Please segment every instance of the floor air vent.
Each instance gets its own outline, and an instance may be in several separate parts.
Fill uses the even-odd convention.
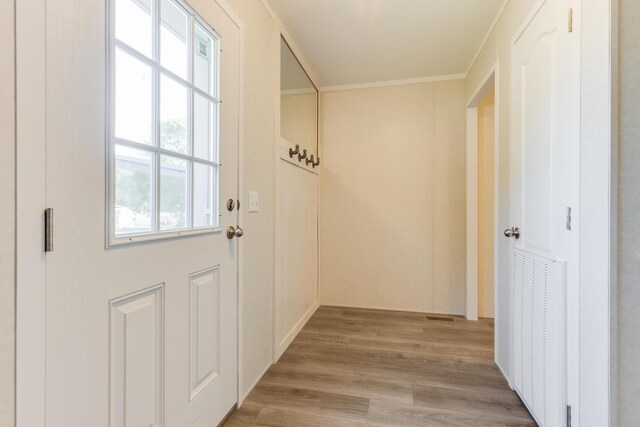
[[[427,320],[440,321],[452,321],[455,320],[451,317],[433,316],[427,315],[426,318]]]

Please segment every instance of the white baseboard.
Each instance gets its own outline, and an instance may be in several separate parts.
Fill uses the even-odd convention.
[[[508,376],[502,366],[498,361],[499,360],[495,359],[494,362],[508,383],[509,387],[513,390],[514,390],[514,388],[509,377]]]
[[[291,343],[313,315],[319,307],[320,305],[318,301],[316,301],[303,316],[295,325],[291,330],[279,344],[274,362],[275,363],[281,356],[286,350]]]
[[[305,314],[296,324],[281,343],[277,354],[277,358],[266,366],[249,388],[242,396],[238,404],[239,408],[251,392],[269,369],[279,358],[312,316],[319,307],[319,303],[316,301]]]
[[[238,403],[238,408],[240,408],[242,404],[251,392],[262,378],[272,365],[274,363],[269,363],[262,371],[257,377],[257,378],[243,395]]]
[[[412,309],[391,307],[381,307],[362,305],[347,304],[327,303],[323,303],[319,306],[330,306],[344,308],[368,309],[372,310],[404,312],[415,313],[436,314],[441,315],[464,316],[463,312],[458,313],[433,310]]]

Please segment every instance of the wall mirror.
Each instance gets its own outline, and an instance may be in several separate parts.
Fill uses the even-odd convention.
[[[300,150],[305,149],[311,154],[318,154],[318,91],[285,40],[281,36],[281,121],[280,134],[291,146],[300,145]]]

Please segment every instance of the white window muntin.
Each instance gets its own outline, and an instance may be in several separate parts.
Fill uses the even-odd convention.
[[[117,0],[111,0],[109,8],[110,36],[108,64],[109,75],[108,106],[108,146],[107,239],[108,245],[114,245],[219,231],[219,149],[219,118],[221,101],[219,99],[219,48],[220,36],[189,8],[179,0],[151,0],[152,43],[151,58],[116,37],[115,23],[116,19],[115,7]],[[151,153],[152,169],[154,173],[151,184],[152,207],[150,211],[152,226],[150,231],[117,234],[115,223],[116,208],[115,199],[115,173],[116,163],[115,152],[116,145]],[[116,136],[115,124],[116,84],[115,56],[117,49],[152,69],[152,124],[150,144]],[[186,224],[182,227],[163,230],[160,223],[161,159],[164,155],[187,161],[187,171],[188,189],[185,202],[186,214]],[[160,98],[160,81],[163,76],[187,89],[187,131],[186,152],[175,151],[161,147]],[[186,79],[161,64],[161,8],[163,2],[169,1],[187,15],[187,73]],[[194,199],[194,170],[196,164],[209,167],[211,171],[210,183],[211,211],[210,225],[194,227],[193,203]],[[208,101],[213,110],[209,129],[212,140],[208,159],[194,154],[194,93]],[[211,40],[210,89],[209,93],[197,86],[194,81],[194,36],[196,27]]]

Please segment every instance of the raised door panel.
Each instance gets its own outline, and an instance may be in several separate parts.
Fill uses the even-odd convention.
[[[162,425],[163,409],[163,285],[152,289],[116,300],[111,302],[111,419],[110,426],[115,427],[154,426]]]
[[[220,323],[219,319],[220,309],[220,297],[219,266],[191,275],[190,281],[190,396],[193,400],[203,390],[217,378],[219,371],[220,333]]]
[[[554,49],[554,32],[542,34],[531,47],[527,57],[521,65],[521,91],[520,95],[522,114],[522,172],[524,190],[522,194],[522,217],[521,228],[523,232],[522,246],[530,250],[550,255],[552,251],[552,224],[551,220],[552,206],[552,187],[553,183],[552,166],[552,119],[554,112],[551,93],[553,53]]]

